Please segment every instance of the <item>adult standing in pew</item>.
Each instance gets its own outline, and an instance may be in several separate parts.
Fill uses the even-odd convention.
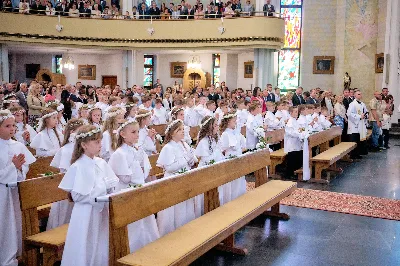
[[[165,171],[164,178],[188,171],[192,168],[197,161],[194,151],[184,140],[184,125],[182,120],[175,120],[169,124],[165,132],[165,144],[160,153],[156,165],[164,169]],[[158,229],[159,227],[160,237],[173,231],[194,219],[195,219],[195,211],[194,198],[190,199],[158,212],[157,219]]]
[[[372,152],[376,152],[380,151],[379,144],[379,139],[381,135],[382,131],[382,122],[383,118],[382,107],[382,96],[380,92],[376,91],[374,93],[374,97],[370,102],[369,106],[371,111],[370,121],[372,122],[372,145],[371,150]]]
[[[91,125],[85,125],[78,129],[76,137],[76,142],[71,162],[72,164],[64,176],[59,186],[60,189],[69,192],[74,204],[65,243],[61,266],[99,266],[108,265],[109,261],[109,236],[108,213],[108,206],[103,202],[95,202],[95,198],[113,192],[119,181],[112,170],[104,160],[98,157],[101,149],[101,130]]]
[[[118,127],[116,135],[117,135],[117,150],[110,156],[109,165],[119,179],[118,190],[126,189],[132,187],[144,185],[147,178],[148,178],[151,167],[149,159],[147,155],[143,150],[136,147],[139,137],[139,124],[134,120],[127,120]],[[155,217],[153,214],[128,225],[128,231],[130,251],[131,253],[156,240],[160,237]]]
[[[0,110],[0,149],[2,152],[0,159],[0,213],[1,220],[0,227],[0,265],[5,266],[18,266],[17,256],[21,256],[22,246],[22,222],[20,206],[17,188],[8,186],[8,184],[25,180],[30,164],[36,161],[36,160],[26,147],[21,143],[11,139],[15,133],[15,121],[13,115],[7,110]]]
[[[71,118],[68,122],[66,126],[64,138],[61,148],[55,155],[53,159],[50,164],[50,166],[60,169],[60,173],[66,173],[69,168],[71,164],[71,160],[75,144],[75,132],[80,126],[85,125],[83,121],[75,118]],[[67,200],[52,203],[49,216],[47,223],[46,230],[49,230],[60,226],[64,224],[69,223],[73,207],[73,203]]]
[[[367,119],[368,113],[364,103],[361,102],[362,96],[361,91],[357,90],[354,94],[355,100],[351,102],[347,111],[348,123],[348,135],[349,141],[357,143],[357,147],[351,152],[350,157],[353,159],[360,159],[362,158],[360,154],[361,152],[361,140],[366,138],[367,128],[366,130],[365,119]]]
[[[302,105],[302,104],[306,104],[306,103],[302,95],[303,91],[303,88],[302,87],[298,87],[295,92],[295,93],[292,98],[292,102],[293,106]]]

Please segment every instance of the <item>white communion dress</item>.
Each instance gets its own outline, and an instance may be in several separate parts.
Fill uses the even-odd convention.
[[[43,157],[54,156],[60,148],[60,142],[64,139],[63,135],[58,132],[58,139],[54,129],[45,128],[45,129],[39,132],[33,139],[30,146],[34,149],[36,150],[36,155],[39,157]]]

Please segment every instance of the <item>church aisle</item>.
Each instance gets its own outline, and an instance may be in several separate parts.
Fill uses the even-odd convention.
[[[345,214],[283,206],[281,210],[292,216],[288,222],[258,218],[246,227],[236,234],[237,244],[248,248],[249,252],[248,256],[244,257],[213,251],[208,252],[198,260],[191,265],[195,266],[206,265],[253,265],[334,265],[400,265],[400,255],[397,251],[400,247],[400,222]],[[391,140],[391,149],[377,153],[370,153],[359,162],[339,165],[345,171],[328,185],[299,183],[299,187],[380,197],[399,199],[400,191],[400,167],[399,163],[400,155],[400,147],[395,145],[400,144],[400,140]]]

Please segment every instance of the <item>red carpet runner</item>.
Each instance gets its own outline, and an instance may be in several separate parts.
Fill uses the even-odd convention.
[[[320,210],[343,213],[371,217],[393,220],[400,220],[400,200],[395,200],[375,197],[349,194],[316,190],[298,188],[288,197],[281,201],[283,205]],[[247,189],[249,190],[254,189],[254,182],[248,182]]]

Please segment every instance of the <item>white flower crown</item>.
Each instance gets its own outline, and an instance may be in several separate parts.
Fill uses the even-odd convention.
[[[5,110],[1,110],[0,113],[0,122],[2,122],[9,118],[14,118],[14,117],[11,112],[7,109]]]
[[[141,114],[136,115],[135,118],[147,117],[148,116],[152,114],[150,110],[149,112]]]
[[[79,110],[83,109],[87,109],[90,110],[89,106],[87,104],[83,104],[83,105],[79,107]]]
[[[168,125],[165,131],[165,135],[167,134],[172,127],[174,125],[178,123],[178,122],[182,122],[183,124],[183,121],[179,119],[175,120]]]
[[[102,109],[96,106],[90,106],[88,110],[90,112],[92,112],[94,110],[98,110],[102,111]]]
[[[3,100],[3,104],[6,103],[19,103],[19,100]]]
[[[122,130],[127,126],[130,124],[134,123],[137,121],[135,120],[129,120],[125,122],[119,126],[115,132],[118,136],[119,135],[121,131]]]
[[[56,111],[43,115],[40,119],[39,117],[39,120],[43,120],[54,115],[58,115],[58,112]]]
[[[131,103],[129,104],[125,104],[125,107],[128,108],[137,106],[137,104]]]
[[[88,132],[84,133],[78,134],[75,136],[76,140],[92,136],[93,135],[101,132],[101,129],[100,128],[96,128]]]
[[[175,115],[180,111],[184,110],[184,108],[182,107],[178,108],[177,109],[172,111],[171,114],[173,111],[173,115]]]
[[[7,100],[8,98],[15,97],[17,98],[16,94],[12,93],[8,94],[4,96],[4,100]]]
[[[211,121],[214,117],[211,116],[211,117],[207,119],[204,123],[200,124],[201,129],[202,128]]]
[[[121,108],[117,109],[119,110],[113,111],[108,111],[106,114],[106,119],[108,119],[114,117],[118,115],[124,115],[126,112],[126,110]]]
[[[224,119],[229,119],[237,116],[237,113],[233,113],[233,114],[224,115],[223,118]]]

